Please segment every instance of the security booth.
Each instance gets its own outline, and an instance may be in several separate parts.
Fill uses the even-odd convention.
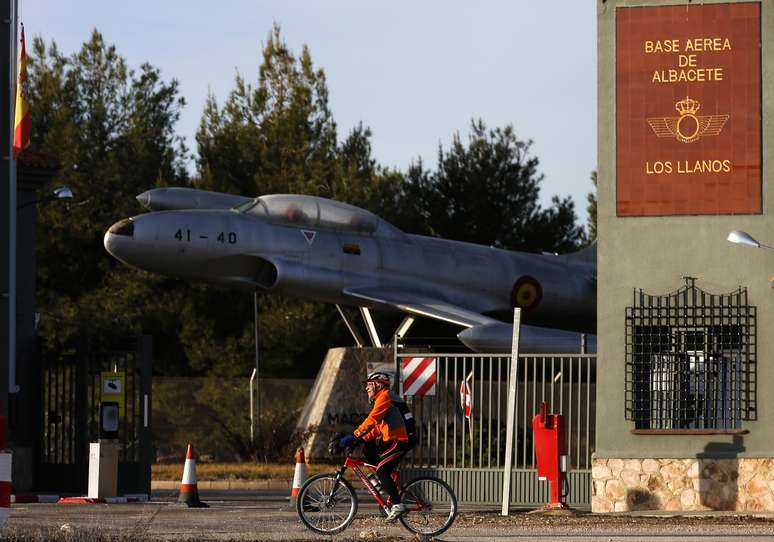
[[[774,406],[758,395],[774,383],[774,336],[766,331],[774,325],[773,254],[727,242],[730,231],[743,230],[765,241],[774,242],[774,192],[766,181],[774,178],[774,163],[762,157],[774,155],[774,3],[767,1],[738,1],[598,0],[598,233],[598,390],[596,446],[592,461],[592,511],[599,512],[638,510],[713,510],[774,511],[774,493],[768,483],[774,479]]]

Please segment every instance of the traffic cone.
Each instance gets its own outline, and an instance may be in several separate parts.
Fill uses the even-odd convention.
[[[199,498],[195,468],[196,461],[193,446],[189,443],[187,449],[183,475],[178,502],[178,504],[185,505],[190,508],[205,508],[210,507],[205,503],[201,502]]]
[[[296,452],[295,459],[296,462],[292,488],[290,497],[292,503],[297,497],[299,492],[307,477],[307,466],[305,460],[303,448],[298,447]]]

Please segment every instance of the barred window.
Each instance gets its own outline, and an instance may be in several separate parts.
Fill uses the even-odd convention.
[[[742,421],[756,419],[756,307],[748,305],[747,288],[741,288],[728,294],[718,295],[708,293],[695,286],[695,278],[685,276],[686,286],[674,292],[659,296],[648,295],[640,289],[634,289],[633,306],[626,308],[626,368],[625,399],[626,419],[634,421],[635,429],[656,430],[705,430],[740,429]]]

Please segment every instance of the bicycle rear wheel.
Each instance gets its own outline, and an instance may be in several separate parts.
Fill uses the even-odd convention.
[[[342,478],[336,482],[337,475],[334,473],[317,475],[307,480],[301,488],[297,497],[296,508],[299,517],[307,528],[319,534],[331,535],[343,531],[353,520],[357,511],[358,503],[356,495],[351,485]]]
[[[437,478],[431,477],[420,477],[409,482],[405,487],[400,498],[407,508],[407,512],[399,518],[404,527],[414,533],[426,536],[436,536],[446,531],[453,523],[457,513],[457,501],[454,493],[447,483]]]

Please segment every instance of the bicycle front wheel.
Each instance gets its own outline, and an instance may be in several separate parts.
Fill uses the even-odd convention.
[[[446,531],[453,523],[457,513],[457,502],[455,494],[446,482],[433,477],[420,477],[407,484],[401,495],[401,499],[407,508],[407,512],[399,518],[404,527],[414,533],[425,536],[436,536]]]
[[[296,508],[299,517],[307,528],[319,534],[331,535],[343,531],[353,520],[357,511],[358,504],[356,495],[351,485],[341,477],[337,482],[337,475],[335,473],[317,475],[307,480],[301,488],[297,497]]]

